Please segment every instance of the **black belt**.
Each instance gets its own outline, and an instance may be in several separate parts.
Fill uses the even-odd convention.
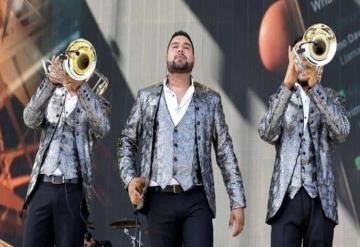
[[[188,192],[200,189],[203,189],[203,186],[199,185],[196,185],[190,188],[189,190],[185,191],[184,191],[180,185],[168,185],[163,189],[159,186],[152,186],[148,188],[149,191],[154,192],[171,193],[176,194],[184,192]]]
[[[41,182],[46,182],[54,184],[76,184],[80,181],[79,180],[78,178],[67,179],[66,180],[64,176],[57,176],[51,175],[49,176],[44,174],[40,174],[39,177]]]

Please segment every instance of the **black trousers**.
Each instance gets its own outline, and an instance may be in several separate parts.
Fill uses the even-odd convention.
[[[334,222],[325,217],[319,197],[314,199],[309,196],[306,191],[302,188],[292,200],[287,196],[278,212],[270,222],[272,227],[271,232],[271,247],[300,247],[303,242],[303,247],[332,247],[333,235],[335,224]]]
[[[146,195],[146,202],[144,210],[141,211],[147,218],[149,230],[150,246],[155,247],[200,247],[209,247],[213,246],[213,230],[212,221],[213,215],[206,198],[203,188],[202,187],[193,191],[183,192],[178,194],[152,191],[148,191]]]
[[[87,210],[83,201],[83,192],[81,184],[56,184],[40,182],[37,187],[32,198],[31,198],[27,214],[25,226],[25,233],[23,243],[23,247],[53,247],[54,243],[58,247],[78,247],[83,246],[84,235],[86,230],[85,223],[87,215]]]

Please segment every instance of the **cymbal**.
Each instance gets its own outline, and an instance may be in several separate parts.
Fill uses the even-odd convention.
[[[110,224],[111,227],[115,229],[133,228],[136,228],[141,226],[141,223],[139,221],[137,222],[134,220],[126,220],[126,219],[124,220],[116,221]]]

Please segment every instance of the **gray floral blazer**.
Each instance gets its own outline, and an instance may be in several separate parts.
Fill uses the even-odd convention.
[[[109,103],[103,98],[95,96],[86,82],[77,91],[78,100],[75,110],[75,132],[76,144],[79,157],[81,174],[85,196],[88,206],[91,198],[92,182],[91,156],[93,146],[96,140],[103,137],[110,129],[109,121],[110,107]],[[51,83],[45,79],[41,84],[25,108],[23,114],[24,121],[27,126],[34,129],[41,129],[39,149],[36,156],[32,170],[31,177],[25,200],[24,209],[28,205],[34,190],[45,153],[50,143],[56,127],[48,121],[46,117],[46,108],[51,107],[53,112],[54,111],[59,113],[55,116],[59,118],[64,100],[64,94],[55,92],[56,87]]]
[[[302,103],[299,90],[295,87],[292,91],[282,84],[277,93],[271,96],[268,110],[259,125],[259,134],[262,139],[271,144],[275,145],[276,151],[276,156],[269,194],[268,209],[266,222],[270,223],[271,218],[276,214],[282,203],[292,176],[302,137],[303,131],[303,114]],[[309,117],[308,122],[312,139],[314,144],[317,170],[317,179],[320,199],[325,215],[336,224],[338,223],[337,203],[336,196],[334,175],[332,166],[334,166],[332,156],[335,145],[345,140],[349,133],[350,127],[346,114],[344,106],[344,98],[338,95],[334,90],[324,87],[318,82],[314,87],[308,90],[310,101]]]
[[[230,200],[231,208],[245,207],[245,198],[241,175],[236,157],[233,150],[232,140],[229,134],[222,107],[220,95],[212,90],[194,81],[195,91],[193,97],[195,106],[196,136],[198,152],[202,178],[207,199],[215,218],[216,211],[215,206],[215,195],[214,182],[211,159],[211,148],[213,143],[215,151],[218,166],[220,167]],[[136,100],[121,134],[118,141],[118,149],[117,154],[121,177],[126,187],[134,176],[145,176],[147,180],[144,190],[145,198],[150,178],[152,158],[153,158],[154,126],[155,119],[158,106],[163,87],[162,83],[138,91]],[[143,206],[144,200],[136,207],[140,210]],[[138,157],[138,166],[136,165]]]

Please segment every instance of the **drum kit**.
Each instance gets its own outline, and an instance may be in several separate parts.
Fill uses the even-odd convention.
[[[144,246],[142,242],[141,237],[142,237],[140,228],[141,224],[136,217],[136,220],[129,220],[125,219],[125,220],[116,221],[110,224],[110,226],[114,229],[118,229],[123,230],[123,232],[129,239],[131,241],[132,247],[140,247]],[[131,234],[131,229],[133,229],[133,233],[134,235]]]

